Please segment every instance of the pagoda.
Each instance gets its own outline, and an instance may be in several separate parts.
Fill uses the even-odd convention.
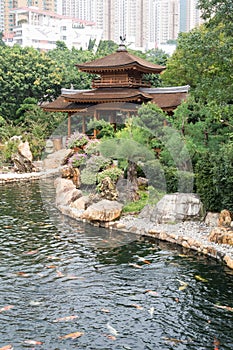
[[[90,110],[93,110],[93,118],[100,119],[107,111],[109,118],[109,122],[114,122],[117,114],[120,115],[123,113],[129,117],[142,103],[153,102],[170,115],[173,111],[187,96],[189,86],[185,86],[164,88],[151,88],[151,84],[144,79],[145,75],[150,74],[161,74],[166,68],[166,67],[149,62],[128,52],[123,42],[122,42],[115,53],[106,56],[92,61],[76,65],[80,71],[99,76],[92,81],[92,89],[86,90],[62,89],[61,94],[56,100],[42,107],[45,111],[56,112],[68,112],[68,137],[71,132],[71,115],[79,113],[82,117],[83,132],[86,132],[85,119],[85,115],[90,114]]]

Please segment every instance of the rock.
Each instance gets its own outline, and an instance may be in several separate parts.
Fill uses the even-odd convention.
[[[18,151],[22,156],[26,158],[31,162],[32,162],[33,158],[28,141],[24,141],[26,142],[21,142],[18,146]]]
[[[138,188],[141,190],[146,190],[144,189],[148,188],[148,186],[149,180],[147,178],[139,177],[137,179]]]
[[[152,215],[154,208],[152,205],[147,204],[141,211],[138,216],[138,218],[143,219],[150,219]]]
[[[226,263],[229,268],[233,269],[233,260],[230,256],[226,255],[225,255],[224,259],[223,259],[225,263]]]
[[[30,160],[19,153],[14,153],[16,154],[12,154],[11,159],[13,161],[14,165],[14,171],[20,173],[28,173],[36,171],[36,169],[33,164]]]
[[[90,204],[90,200],[89,196],[83,196],[77,199],[73,202],[72,202],[70,206],[79,210],[86,210],[89,204]]]
[[[204,221],[206,225],[213,227],[217,226],[218,223],[219,213],[209,212],[206,215],[205,219]]]
[[[233,245],[233,230],[227,227],[215,227],[211,232],[208,238],[209,240],[210,241],[221,244],[226,244]]]
[[[199,220],[203,218],[203,206],[198,195],[191,193],[175,193],[173,194],[166,194],[157,204],[153,209],[150,216],[150,220],[159,224],[162,223],[174,223],[191,220]]]
[[[118,192],[118,201],[122,203],[125,203],[131,201],[135,201],[139,199],[138,188],[138,186],[132,183],[129,180],[121,178],[117,181],[116,188]]]
[[[81,186],[80,173],[79,169],[78,168],[74,168],[70,166],[64,166],[61,170],[61,174],[62,178],[66,178],[71,179],[75,186],[78,188]]]
[[[54,182],[55,188],[56,188],[56,192],[57,194],[70,191],[76,188],[72,180],[68,179],[61,178],[57,178]]]
[[[224,226],[231,226],[231,222],[232,220],[230,211],[224,209],[224,210],[221,211],[219,215],[218,221],[217,223],[219,227]]]
[[[101,197],[102,197],[109,200],[116,200],[118,197],[118,193],[116,189],[116,186],[109,176],[107,176],[101,181],[100,188],[100,193]]]
[[[112,201],[104,199],[99,202],[93,204],[88,207],[86,211],[82,214],[82,218],[87,220],[94,221],[112,221],[120,217],[123,205],[119,203],[116,201]]]
[[[64,205],[69,205],[76,200],[82,196],[82,192],[79,190],[75,188],[75,189],[68,191],[57,193],[56,200],[56,204],[57,206],[61,205],[66,206]]]
[[[66,164],[67,160],[73,155],[73,150],[69,149],[62,149],[48,155],[47,158],[44,159],[43,163],[43,167],[45,170],[50,169],[54,169]]]

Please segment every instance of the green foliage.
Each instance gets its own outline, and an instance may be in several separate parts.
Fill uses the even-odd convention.
[[[24,48],[16,45],[12,47],[6,46],[0,46],[0,89],[1,93],[0,97],[1,115],[5,118],[14,120],[15,118],[16,112],[25,99],[25,97],[32,97],[39,101],[58,96],[61,88],[63,71],[46,53],[42,53],[32,48]]]
[[[85,168],[81,170],[81,183],[84,185],[96,185],[97,179],[97,173],[92,171],[92,170],[88,168]]]
[[[141,211],[145,206],[148,202],[148,197],[149,199],[148,192],[143,191],[139,191],[139,196],[140,196],[139,200],[135,201],[129,202],[123,206],[122,212],[125,213],[135,212],[137,213]]]
[[[118,46],[116,43],[110,40],[101,40],[97,49],[96,56],[96,58],[105,56],[113,53],[117,50]]]
[[[232,99],[232,76],[233,54],[232,55],[233,39],[232,34],[228,34],[228,28],[225,22],[220,22],[210,27],[207,24],[195,29],[188,33],[182,33],[179,35],[177,48],[175,52],[167,62],[167,68],[162,77],[164,85],[179,85],[190,84],[193,96],[204,103],[215,100],[219,103],[231,103]]]
[[[188,193],[192,192],[193,189],[194,173],[186,171],[178,170],[177,168],[173,167],[166,167],[166,166],[163,168],[164,172],[167,189],[167,193],[176,193],[174,192]]]
[[[104,137],[111,138],[115,136],[115,133],[113,125],[112,125],[108,122],[102,119],[98,120],[94,119],[88,123],[88,130],[94,130],[94,129],[98,131],[97,136],[98,139],[100,139]]]
[[[75,89],[87,89],[91,87],[92,76],[89,74],[83,72],[79,72],[76,65],[81,63],[93,60],[94,56],[92,52],[87,50],[86,51],[80,50],[73,48],[70,50],[66,47],[62,47],[63,41],[61,44],[57,45],[56,49],[50,50],[47,54],[52,60],[56,61],[57,65],[61,68],[63,73],[62,76],[62,88],[70,88],[71,86]]]
[[[233,210],[232,192],[233,184],[233,143],[229,142],[228,144],[222,146],[218,153],[207,153],[202,156],[197,163],[195,170],[196,172],[196,184],[197,190],[204,204],[206,209],[212,211],[220,211],[223,209]]]
[[[16,153],[17,151],[18,146],[20,142],[20,140],[18,139],[14,139],[12,140],[8,140],[4,145],[3,150],[2,148],[2,153],[3,161],[6,162],[11,162],[11,158],[12,154]]]
[[[97,179],[98,183],[102,183],[101,182],[104,178],[109,177],[115,184],[119,178],[123,173],[122,170],[117,167],[113,166],[113,167],[108,168],[99,173],[98,172]]]

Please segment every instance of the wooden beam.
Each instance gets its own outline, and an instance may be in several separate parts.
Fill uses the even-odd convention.
[[[72,113],[68,112],[68,125],[67,127],[68,129],[67,133],[68,139],[71,135],[71,114]]]

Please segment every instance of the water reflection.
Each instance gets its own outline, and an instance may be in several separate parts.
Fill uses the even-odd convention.
[[[4,186],[0,187],[1,203],[0,240],[0,347],[10,344],[16,349],[32,348],[57,350],[74,349],[132,349],[136,350],[151,349],[194,349],[228,349],[233,349],[232,321],[233,312],[216,307],[215,304],[233,306],[232,272],[214,261],[193,254],[172,245],[156,241],[151,241],[127,234],[106,230],[75,222],[62,216],[53,208],[53,218],[44,210],[40,195],[38,183],[31,184]],[[198,281],[194,276],[200,276],[208,282]],[[55,321],[69,316],[68,320]],[[186,286],[180,290],[181,281]],[[84,334],[76,338],[77,332]],[[111,332],[110,326],[118,333]]]

